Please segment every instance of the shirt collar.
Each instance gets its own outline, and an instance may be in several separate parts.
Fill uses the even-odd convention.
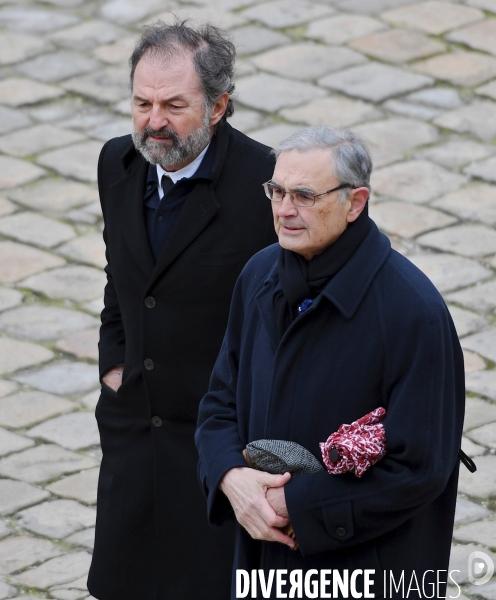
[[[159,182],[162,181],[162,176],[165,175],[169,177],[174,184],[181,179],[187,178],[191,178],[196,172],[200,166],[205,155],[210,145],[210,142],[199,155],[190,163],[181,169],[174,172],[169,172],[163,169],[161,165],[157,164],[156,167],[157,177]]]

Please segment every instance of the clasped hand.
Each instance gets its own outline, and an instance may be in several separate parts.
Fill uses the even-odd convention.
[[[279,529],[289,524],[289,516],[285,502],[284,485],[288,483],[291,478],[290,472],[283,475],[275,475],[266,473],[249,468],[239,467],[228,470],[221,482],[220,488],[228,498],[232,506],[238,521],[254,539],[269,541],[276,541],[287,545],[292,549],[295,541]]]

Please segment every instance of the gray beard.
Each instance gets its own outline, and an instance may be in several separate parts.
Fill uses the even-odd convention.
[[[195,131],[187,136],[183,139],[170,127],[164,127],[159,130],[155,131],[148,124],[142,132],[133,131],[132,137],[136,150],[141,153],[145,160],[154,165],[159,164],[164,168],[171,167],[197,157],[210,141],[210,135],[211,129],[208,111],[205,111],[202,125]],[[149,139],[150,135],[170,140],[173,144],[167,145]]]

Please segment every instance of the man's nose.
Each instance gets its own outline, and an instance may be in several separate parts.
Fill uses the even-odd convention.
[[[153,130],[158,131],[169,124],[169,121],[165,112],[162,108],[158,106],[157,107],[153,106],[151,111],[149,123],[150,126]]]
[[[285,191],[282,201],[278,203],[278,215],[282,217],[293,216],[298,214],[297,208],[294,204],[291,199],[290,193],[287,191]]]

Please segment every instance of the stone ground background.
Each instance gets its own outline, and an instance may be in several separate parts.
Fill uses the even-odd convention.
[[[88,597],[85,582],[93,540],[98,467],[101,454],[93,412],[97,399],[97,327],[104,281],[101,215],[95,186],[97,157],[104,140],[130,131],[126,62],[140,26],[159,17],[169,21],[171,13],[214,21],[232,31],[239,52],[238,103],[233,125],[271,145],[305,125],[323,123],[351,126],[369,142],[375,161],[371,215],[397,248],[429,275],[447,300],[465,351],[468,393],[464,449],[477,460],[478,472],[472,476],[462,467],[452,562],[466,595],[496,599],[496,581],[477,587],[468,584],[467,557],[475,549],[496,553],[496,212],[496,0],[437,1],[387,0],[196,0],[187,4],[170,0],[0,0],[0,376],[0,599],[13,597],[76,600]]]

